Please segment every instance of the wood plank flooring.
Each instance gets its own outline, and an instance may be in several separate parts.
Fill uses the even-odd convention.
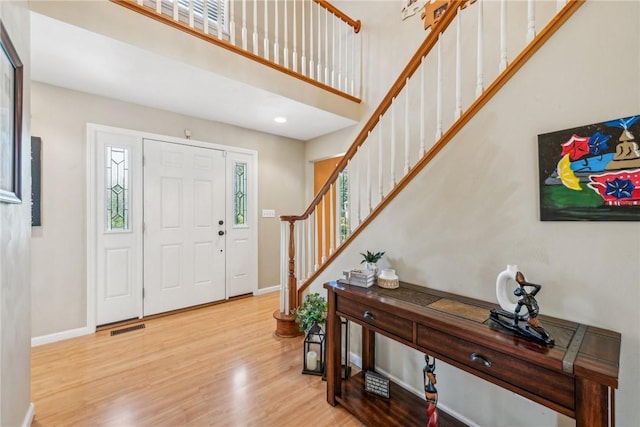
[[[274,336],[275,322],[271,315],[278,305],[278,293],[257,296],[145,321],[146,328],[111,336],[108,329],[92,335],[32,348],[32,396],[36,412],[33,427],[69,426],[305,426],[363,426],[343,409],[326,404],[326,383],[316,376],[301,375],[302,363],[302,338],[282,339]]]

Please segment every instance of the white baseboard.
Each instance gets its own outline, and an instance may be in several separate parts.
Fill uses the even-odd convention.
[[[362,367],[362,361],[360,355],[356,354],[357,353],[350,352],[350,358],[349,356],[350,363],[356,366],[361,369]]]
[[[22,423],[20,427],[30,427],[33,421],[35,414],[35,407],[33,403],[34,402],[31,402],[28,408]]]
[[[35,337],[31,338],[31,346],[34,347],[46,344],[68,339],[91,334],[95,332],[95,331],[88,327],[81,327],[83,328],[78,328],[59,332],[47,335]]]
[[[253,295],[256,296],[267,294],[267,293],[278,292],[280,291],[281,287],[280,285],[276,285],[270,287],[264,288],[260,288],[255,291],[254,291]]]

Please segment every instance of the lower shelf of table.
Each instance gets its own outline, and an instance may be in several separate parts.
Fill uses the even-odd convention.
[[[364,373],[361,372],[342,382],[342,397],[336,397],[336,401],[366,425],[403,426],[425,426],[427,422],[426,407],[426,402],[393,382],[390,385],[390,398],[385,398],[366,391],[364,383]],[[466,427],[466,425],[439,409],[439,427]]]

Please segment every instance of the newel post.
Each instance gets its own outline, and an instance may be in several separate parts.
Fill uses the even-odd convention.
[[[281,222],[289,222],[289,234],[288,241],[286,241],[286,224],[282,224],[281,251],[281,258],[287,257],[286,265],[286,278],[282,278],[285,283],[282,283],[281,295],[285,300],[281,307],[282,311],[279,309],[272,314],[276,320],[276,329],[275,334],[280,337],[294,337],[302,334],[297,323],[293,319],[292,312],[298,306],[297,283],[297,279],[295,273],[295,223],[296,219],[293,217],[281,217]],[[285,263],[284,258],[280,262]],[[282,269],[281,273],[285,273]]]

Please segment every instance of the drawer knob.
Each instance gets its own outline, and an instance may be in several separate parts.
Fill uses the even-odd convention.
[[[363,315],[363,316],[365,319],[374,320],[374,315],[368,311],[365,311]]]
[[[483,356],[475,352],[470,355],[470,360],[476,363],[480,363],[484,366],[488,368],[492,366],[492,363],[488,359]]]

